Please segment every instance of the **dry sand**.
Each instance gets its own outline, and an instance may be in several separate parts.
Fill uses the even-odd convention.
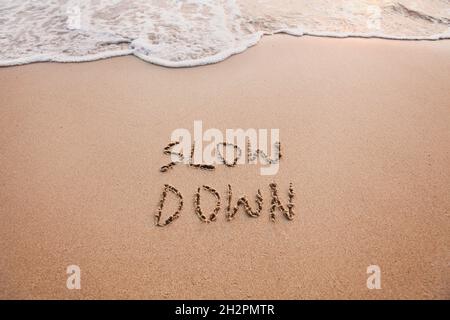
[[[0,298],[202,298],[290,298],[450,298],[449,263],[450,221],[450,41],[430,42],[404,42],[383,40],[300,38],[273,36],[247,51],[218,64],[190,69],[165,69],[128,56],[83,64],[47,63],[0,69],[0,235]],[[259,166],[220,167],[213,173],[180,166],[164,174],[157,169],[168,161],[161,151],[175,128],[192,128],[194,120],[203,120],[204,128],[279,128],[285,154],[276,177],[259,175]],[[224,200],[226,184],[231,183],[235,194],[248,194],[252,199],[260,187],[266,202],[262,216],[256,220],[240,212],[232,223],[224,220],[224,205],[215,224],[202,224],[194,213],[192,200],[196,187],[207,183],[220,191]],[[175,185],[186,199],[181,218],[166,228],[155,227],[153,218],[164,183]],[[276,224],[268,219],[269,181],[277,181],[284,200],[289,182],[295,183],[297,215],[293,222],[278,215]],[[81,266],[81,290],[66,290],[66,266],[73,264]],[[366,267],[375,263],[381,267],[381,290],[366,289]]]

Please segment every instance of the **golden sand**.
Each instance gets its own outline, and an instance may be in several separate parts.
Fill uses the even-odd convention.
[[[273,36],[245,52],[215,65],[183,69],[166,69],[129,56],[81,64],[44,63],[0,69],[0,217],[0,298],[168,298],[183,299],[250,298],[267,299],[340,298],[449,298],[450,182],[450,41],[418,42]],[[277,176],[262,176],[255,165],[217,166],[213,172],[180,165],[160,173],[169,158],[162,153],[175,128],[192,128],[193,120],[201,120],[208,128],[279,128],[284,151]],[[184,207],[176,221],[160,229],[153,221],[165,183],[174,186],[184,197]],[[203,184],[214,188],[223,199],[214,222],[204,224],[195,213],[194,196]],[[232,186],[234,200],[246,194],[253,207],[258,188],[264,201],[260,216],[252,219],[241,208],[231,222],[226,219],[225,208],[228,183]],[[270,182],[278,183],[280,197],[285,204],[290,181],[295,186],[295,216],[291,222],[278,212],[274,224],[269,218]],[[66,289],[66,267],[73,264],[81,267],[81,290]],[[380,265],[382,290],[369,290],[366,286],[368,265]],[[202,205],[208,217],[217,200],[202,189]],[[177,209],[177,201],[169,201],[162,214],[164,219]]]

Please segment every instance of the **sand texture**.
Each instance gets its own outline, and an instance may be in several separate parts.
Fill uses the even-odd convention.
[[[44,63],[0,69],[0,299],[62,298],[237,299],[372,298],[450,298],[449,256],[450,228],[450,41],[425,42],[273,36],[247,51],[218,64],[195,68],[166,69],[129,56],[79,64]],[[257,165],[220,166],[211,172],[180,165],[163,174],[158,169],[169,161],[162,152],[175,128],[193,129],[193,120],[202,120],[204,128],[279,128],[283,154],[277,176],[261,176]],[[184,197],[184,208],[175,222],[163,228],[154,226],[154,216],[165,183],[175,186]],[[232,185],[234,195],[247,195],[253,208],[257,189],[261,189],[264,202],[260,218],[251,218],[241,210],[230,223],[224,217],[227,183]],[[222,204],[215,223],[202,223],[194,212],[194,194],[201,185],[213,186],[220,193]],[[285,202],[290,181],[296,191],[294,221],[289,221],[277,212],[275,224],[269,220],[270,182],[277,181],[281,198]],[[73,263],[81,267],[81,290],[66,289],[66,268]],[[373,263],[381,267],[381,290],[368,290],[366,268]],[[215,198],[202,191],[202,205],[207,214],[214,208]],[[164,210],[176,210],[177,203],[172,200]]]

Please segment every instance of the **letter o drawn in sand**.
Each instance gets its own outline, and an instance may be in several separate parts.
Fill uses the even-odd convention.
[[[232,167],[236,166],[237,163],[242,154],[242,150],[236,145],[231,143],[223,142],[217,144],[217,153],[218,157],[222,163],[228,167]],[[226,149],[228,146],[232,146],[234,150],[235,157],[232,163],[227,162],[225,158],[222,154],[219,149],[219,146],[223,146],[223,150],[225,155],[226,153]],[[236,154],[237,151],[237,156]]]
[[[201,188],[198,188],[196,193],[194,197],[194,203],[195,211],[200,220],[204,222],[209,223],[213,221],[216,221],[216,218],[221,206],[221,201],[219,193],[213,188],[209,186],[205,185],[203,185],[203,189],[210,192],[212,194],[213,194],[216,199],[216,205],[213,211],[209,216],[210,217],[206,217],[203,213],[200,206],[200,194]]]

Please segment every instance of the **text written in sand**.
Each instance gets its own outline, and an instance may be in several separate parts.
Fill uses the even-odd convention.
[[[155,216],[155,224],[160,227],[167,226],[179,218],[184,206],[184,199],[180,191],[175,187],[165,183]],[[198,187],[194,195],[194,207],[195,213],[201,222],[208,223],[216,221],[221,208],[222,202],[220,194],[215,188],[204,184],[202,187]],[[247,195],[239,196],[234,206],[232,201],[233,195],[232,190],[232,186],[228,183],[226,193],[226,201],[225,216],[227,221],[232,221],[241,206],[248,217],[257,218],[262,214],[264,200],[259,188],[255,197],[255,208],[251,206]],[[278,188],[277,183],[273,182],[269,184],[271,199],[269,209],[269,216],[271,221],[275,222],[276,212],[280,211],[286,219],[293,220],[295,215],[294,210],[294,199],[295,195],[292,183],[289,183],[287,195],[288,200],[286,205],[283,204],[278,193]],[[178,157],[178,161],[172,161],[159,169],[164,173],[171,169],[180,162],[186,159],[188,165],[197,169],[214,171],[215,166],[211,164],[193,163],[193,158],[195,143],[192,144],[191,153],[187,160],[183,153],[172,151],[172,148],[180,143],[178,141],[170,142],[163,150],[163,154]],[[237,165],[239,159],[242,155],[242,150],[235,144],[225,142],[217,144],[217,151],[219,162],[228,167],[233,167]],[[265,153],[259,150],[252,151],[249,143],[247,143],[247,158],[251,160],[259,156],[269,163],[277,163],[281,158],[281,146],[280,142],[275,142],[275,155],[273,159],[269,158]],[[178,205],[175,212],[166,219],[162,221],[162,214],[167,197],[169,193],[173,194],[177,199]],[[201,207],[201,197],[202,191],[214,197],[216,204],[211,212],[205,213]],[[232,161],[227,160],[219,151],[219,147],[234,149],[234,157]]]

